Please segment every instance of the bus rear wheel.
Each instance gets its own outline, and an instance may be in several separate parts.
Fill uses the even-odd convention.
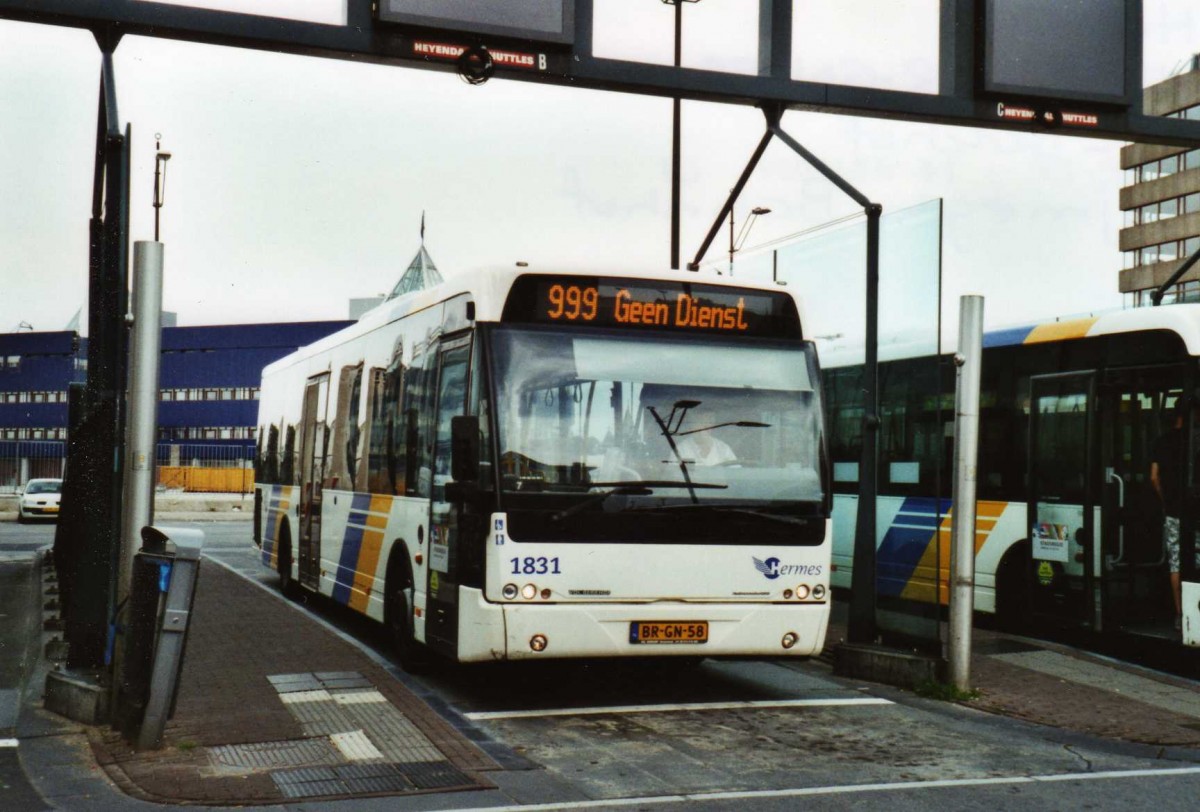
[[[413,607],[414,584],[411,570],[406,559],[394,567],[388,577],[385,608],[388,630],[401,667],[407,672],[415,674],[427,672],[430,664],[428,649],[415,639]],[[401,555],[405,555],[402,550],[397,552]]]

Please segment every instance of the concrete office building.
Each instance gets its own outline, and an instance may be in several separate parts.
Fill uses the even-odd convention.
[[[1119,288],[1128,307],[1150,305],[1152,292],[1168,280],[1186,258],[1200,248],[1200,150],[1147,144],[1128,144],[1120,150],[1120,163],[1125,175],[1119,206],[1123,213],[1123,226],[1119,235],[1119,246],[1123,254],[1123,268],[1120,273]],[[1187,59],[1168,79],[1144,89],[1145,114],[1200,120],[1200,57],[1199,53]],[[1162,302],[1200,301],[1200,267],[1200,262],[1166,293]]]

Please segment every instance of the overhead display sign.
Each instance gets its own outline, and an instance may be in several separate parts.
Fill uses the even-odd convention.
[[[468,34],[513,38],[539,42],[569,45],[574,41],[574,0],[379,0],[377,15],[380,21],[420,26],[442,30],[460,31]]]
[[[1126,40],[1129,23],[1126,0],[1081,0],[1050,2],[1043,0],[985,0],[983,90],[991,93],[1128,105],[1132,102],[1126,79]]]
[[[609,15],[617,0],[306,0],[302,3],[265,0],[0,0],[0,19],[91,29],[107,49],[125,34],[457,72],[468,82],[481,85],[493,77],[566,87],[755,106],[765,110],[799,109],[937,124],[1065,134],[1193,148],[1200,144],[1200,121],[1144,114],[1141,108],[1143,30],[1139,0],[926,0],[939,8],[939,84],[936,94],[804,80],[793,66],[798,22],[808,24],[810,0],[740,0],[732,5],[758,11],[758,69],[751,74],[700,66],[675,67],[597,53],[595,40],[598,8]],[[627,5],[657,7],[655,0],[625,0]],[[619,35],[603,25],[604,39]]]
[[[801,334],[798,316],[793,299],[788,294],[684,282],[632,280],[616,278],[529,275],[518,278],[512,289],[502,318],[507,321],[662,330],[680,332],[704,332],[766,337],[799,338]]]

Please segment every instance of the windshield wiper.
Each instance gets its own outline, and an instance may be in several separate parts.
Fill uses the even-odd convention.
[[[669,416],[664,420],[653,406],[647,407],[660,429],[678,463],[685,482],[691,483],[687,462],[682,456],[675,441],[675,437],[710,431],[714,429],[729,426],[760,428],[769,428],[770,424],[754,421],[730,421],[687,431],[680,430],[688,412],[702,404],[697,400],[678,400],[673,405]],[[699,500],[693,489],[689,486],[689,493],[693,504],[699,504]],[[678,421],[674,420],[678,413]]]
[[[673,436],[681,424],[688,410],[700,405],[700,401],[690,400],[679,400],[673,405],[671,413],[665,422],[662,418],[655,407],[649,406],[648,410],[658,425],[662,434],[667,441],[672,452],[678,462],[684,480],[687,485],[693,504],[699,504],[699,500],[692,485],[687,465],[679,451]],[[681,412],[679,421],[674,431],[670,428],[670,424],[677,411]]]
[[[713,489],[724,489],[729,486],[723,484],[682,482],[673,480],[630,480],[624,481],[591,483],[591,487],[608,487],[608,490],[592,495],[567,509],[558,512],[550,516],[551,521],[558,522],[614,495],[644,496],[653,494],[653,488],[673,488],[686,487],[691,491],[696,488]]]
[[[649,511],[653,512],[687,510],[693,511],[706,510],[714,513],[746,515],[795,526],[808,526],[810,519],[765,512],[749,508],[741,508],[717,505],[695,504],[684,504],[680,505],[670,505],[654,506],[634,509],[640,511]]]

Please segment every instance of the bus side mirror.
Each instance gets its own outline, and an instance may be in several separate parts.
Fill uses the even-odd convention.
[[[456,416],[451,419],[451,479],[456,482],[475,482],[478,477],[480,450],[478,416]]]

